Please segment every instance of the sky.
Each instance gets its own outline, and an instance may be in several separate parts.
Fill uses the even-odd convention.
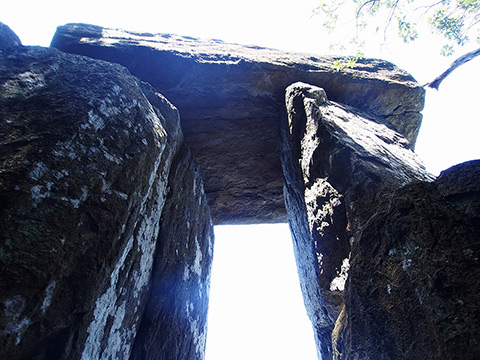
[[[293,259],[293,250],[287,225],[275,226],[215,227],[216,240],[211,289],[211,301],[206,360],[263,359],[285,359],[316,360],[312,331],[304,310]],[[0,20],[12,28],[25,45],[48,46],[57,26],[72,22],[80,22],[129,30],[177,34],[205,38],[212,38],[243,44],[264,46],[282,50],[323,55],[328,53],[328,47],[336,37],[340,42],[345,35],[340,27],[331,35],[322,31],[320,18],[311,16],[312,9],[318,4],[318,0],[249,0],[235,1],[207,0],[131,1],[16,0],[3,2]],[[427,89],[423,123],[415,150],[430,171],[436,175],[442,170],[457,163],[480,157],[479,133],[480,123],[477,86],[480,82],[480,57],[458,69],[441,84],[439,91]],[[412,46],[390,37],[388,47],[378,47],[378,41],[366,49],[365,56],[387,59],[411,73],[421,84],[431,81],[448,67],[453,59],[439,56],[440,40],[424,31]],[[464,52],[473,50],[467,47]],[[266,328],[267,323],[274,327]]]
[[[211,284],[209,318],[206,354],[206,360],[317,360],[312,328],[305,311],[296,269],[291,238],[287,224],[215,226],[215,245]]]

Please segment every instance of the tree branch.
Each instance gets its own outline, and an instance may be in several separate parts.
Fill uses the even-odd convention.
[[[477,49],[466,54],[460,57],[453,62],[446,71],[445,71],[435,79],[431,82],[424,85],[434,89],[438,90],[439,87],[441,82],[452,72],[457,68],[462,65],[466,63],[476,57],[480,55],[480,48]]]

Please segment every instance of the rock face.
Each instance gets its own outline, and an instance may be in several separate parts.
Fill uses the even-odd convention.
[[[407,74],[389,63],[378,60],[360,60],[356,68],[337,73],[332,69],[335,58],[293,54],[269,49],[228,44],[218,41],[208,41],[165,34],[142,34],[81,24],[59,26],[51,45],[62,50],[122,64],[135,75],[151,84],[179,108],[185,140],[199,164],[204,179],[206,191],[215,224],[270,222],[286,221],[283,194],[282,171],[280,163],[279,124],[284,112],[283,100],[285,88],[294,82],[303,81],[324,88],[332,100],[353,106],[389,120],[389,125],[405,135],[413,146],[419,129],[424,99],[424,90]]]
[[[340,331],[337,359],[455,359],[470,360],[477,359],[480,352],[479,330],[480,318],[478,307],[480,300],[480,242],[480,161],[473,161],[448,169],[433,183],[412,183],[398,190],[382,211],[373,216],[363,230],[352,251],[352,259],[346,294],[346,318]]]
[[[173,165],[170,174],[170,189],[161,220],[161,226],[149,300],[130,360],[159,360],[182,359],[189,360],[204,359],[211,262],[213,255],[213,229],[209,210],[200,175],[191,154],[184,146]]]
[[[383,119],[362,113],[348,106],[329,101],[323,89],[297,82],[286,89],[287,117],[282,125],[283,144],[282,161],[285,177],[285,198],[289,221],[293,237],[295,254],[306,308],[313,325],[320,359],[332,359],[331,335],[336,321],[343,304],[342,296],[349,267],[349,255],[362,227],[372,215],[388,203],[392,191],[413,180],[433,180],[408,145],[408,141],[401,135],[388,127]]]
[[[17,35],[6,25],[0,22],[0,51],[8,50],[10,49],[21,45],[21,42]]]
[[[7,33],[10,43],[2,42],[0,56],[0,359],[129,359],[138,328],[147,322],[142,316],[159,317],[154,306],[158,285],[151,287],[151,273],[167,261],[161,251],[178,242],[191,244],[190,254],[184,250],[177,266],[191,264],[181,269],[181,278],[189,268],[189,289],[196,289],[203,299],[190,299],[191,308],[183,306],[178,312],[191,316],[186,323],[193,327],[178,342],[194,343],[200,353],[203,345],[198,341],[205,320],[212,236],[211,220],[205,208],[202,184],[188,154],[179,150],[183,140],[177,109],[149,85],[132,76],[121,66],[79,56],[65,54],[55,49],[22,47]],[[202,218],[189,230],[172,230],[171,215],[163,213],[168,198],[181,197],[182,206]],[[170,167],[175,156],[174,174],[183,173],[185,186],[191,186],[190,190],[171,184]],[[202,359],[197,351],[187,359]],[[194,199],[183,199],[194,191]],[[184,224],[190,215],[184,214]]]

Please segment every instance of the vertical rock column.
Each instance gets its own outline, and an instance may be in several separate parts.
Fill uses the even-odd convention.
[[[189,151],[184,146],[175,159],[170,176],[168,194],[161,221],[161,226],[158,242],[158,250],[155,261],[149,299],[130,360],[203,360],[205,353],[208,302],[210,281],[210,272],[213,253],[213,227],[207,200],[198,168]]]
[[[285,180],[284,189],[288,216],[293,238],[295,255],[306,308],[314,329],[319,359],[331,359],[335,350],[332,346],[332,333],[337,319],[343,307],[343,292],[348,272],[351,247],[361,228],[367,221],[389,198],[394,190],[414,179],[432,180],[410,148],[406,139],[373,116],[361,113],[353,108],[328,101],[323,89],[301,83],[295,83],[286,89],[286,102],[287,116],[281,127],[282,137],[282,164]]]
[[[0,25],[0,344],[0,359],[129,359],[140,323],[143,327],[136,342],[139,349],[168,337],[167,345],[149,354],[147,358],[198,359],[203,357],[209,272],[212,253],[212,226],[199,175],[188,152],[180,148],[183,138],[177,109],[151,87],[132,76],[121,66],[40,47],[22,47],[10,29]],[[170,315],[182,318],[177,326],[165,318],[167,309],[157,312],[157,302],[173,306]],[[149,329],[149,321],[162,319],[161,328]],[[181,294],[179,303],[173,294]],[[151,280],[155,263],[153,288]]]

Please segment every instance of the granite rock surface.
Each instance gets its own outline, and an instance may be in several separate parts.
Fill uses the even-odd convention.
[[[202,358],[201,331],[206,318],[212,235],[210,219],[199,174],[186,150],[181,150],[183,138],[177,109],[152,87],[134,77],[122,66],[46,48],[21,46],[13,40],[0,53],[0,359],[129,359],[140,325],[144,328],[145,314],[156,317],[156,308],[150,305],[158,287],[152,287],[152,274],[165,260],[157,250],[190,240],[190,250],[184,249],[177,265],[193,270],[191,288],[200,287],[201,301],[192,298],[191,327],[177,342],[196,355],[188,358]],[[199,207],[195,225],[200,231],[187,238],[188,231],[175,228],[170,216],[163,211],[165,206],[172,211],[167,198],[180,197],[179,203],[190,208],[190,213],[175,213],[186,224]],[[185,188],[180,189],[170,173],[172,161],[176,163],[173,170],[194,181],[184,181]],[[16,39],[9,33],[1,38]],[[194,276],[197,270],[202,272],[201,278]],[[169,237],[163,233],[170,227]],[[181,198],[192,194],[193,199]],[[0,32],[10,31],[3,26]]]
[[[477,359],[480,352],[479,330],[480,318],[478,308],[480,293],[480,242],[480,161],[476,160],[455,166],[443,172],[436,181],[430,183],[420,182],[412,183],[396,191],[384,209],[373,216],[364,228],[352,252],[351,268],[345,295],[345,313],[344,320],[338,330],[336,359],[455,359],[470,360]]]

